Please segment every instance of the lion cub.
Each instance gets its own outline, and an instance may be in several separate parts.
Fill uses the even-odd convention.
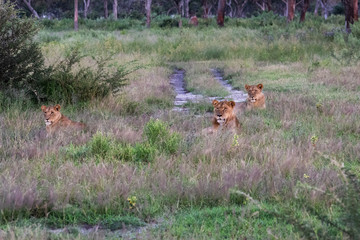
[[[51,134],[61,129],[69,129],[67,128],[76,129],[83,129],[87,126],[84,123],[72,121],[62,114],[60,112],[60,108],[61,108],[59,104],[58,104],[54,106],[41,106],[41,110],[43,111],[45,120],[47,134]]]
[[[256,108],[261,109],[265,109],[266,107],[265,100],[265,96],[262,91],[263,87],[263,84],[253,85],[247,85],[246,83],[245,88],[248,94],[248,97],[246,101],[246,110],[250,110]]]
[[[239,121],[234,112],[235,102],[233,101],[221,101],[213,100],[212,105],[213,103],[214,109],[214,116],[212,122],[213,126],[213,130],[217,130],[220,126],[224,128],[237,130],[241,127]]]

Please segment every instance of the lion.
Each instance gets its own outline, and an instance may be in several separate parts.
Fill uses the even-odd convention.
[[[198,26],[198,20],[196,16],[195,15],[191,17],[189,21],[189,24],[194,26]]]
[[[217,131],[220,126],[224,129],[232,129],[239,130],[240,126],[240,123],[234,112],[235,102],[233,101],[220,101],[214,100],[213,99],[212,104],[214,107],[214,115],[212,121],[213,127],[213,131]]]
[[[58,104],[54,106],[48,106],[48,107],[44,105],[41,106],[41,110],[43,111],[45,120],[46,130],[48,134],[51,134],[60,130],[61,129],[78,129],[82,130],[87,126],[83,123],[79,122],[75,122],[66,117],[65,115],[61,114],[60,109],[61,108],[59,104]]]
[[[264,109],[266,108],[265,99],[266,101],[265,96],[262,91],[263,87],[263,84],[251,85],[247,85],[246,83],[245,88],[248,94],[248,97],[246,101],[246,110],[249,110],[257,108],[260,109]]]

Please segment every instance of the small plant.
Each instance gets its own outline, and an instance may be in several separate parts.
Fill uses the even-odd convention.
[[[234,134],[232,146],[234,147],[239,146],[239,141],[238,143],[239,135],[235,134]]]
[[[177,133],[171,133],[168,126],[163,122],[157,119],[155,120],[152,119],[145,125],[144,130],[144,135],[146,136],[148,143],[152,146],[156,147],[159,151],[164,152],[170,154],[174,154],[177,150],[179,146],[180,142],[180,135]]]
[[[314,135],[311,137],[311,144],[315,147],[318,140],[318,136]]]
[[[92,154],[99,157],[104,158],[108,155],[111,149],[112,141],[109,137],[103,135],[102,133],[98,132],[97,132],[89,143],[91,151]]]
[[[133,197],[130,197],[127,199],[129,203],[129,209],[131,209],[135,208],[137,199],[136,196],[131,196]]]
[[[155,158],[156,148],[153,146],[146,143],[137,143],[132,149],[132,160],[136,162],[153,162],[154,158]]]
[[[323,105],[321,103],[317,103],[316,106],[316,108],[319,113],[323,113]]]

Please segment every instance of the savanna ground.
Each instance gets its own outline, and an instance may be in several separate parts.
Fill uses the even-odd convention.
[[[7,95],[0,95],[0,137],[0,239],[84,239],[123,238],[172,239],[357,239],[359,235],[359,189],[356,181],[360,176],[360,86],[360,52],[360,24],[354,25],[352,34],[346,35],[343,31],[343,16],[332,16],[327,21],[310,15],[303,25],[296,22],[287,24],[285,19],[269,14],[247,19],[230,20],[225,28],[218,29],[213,22],[200,22],[199,28],[159,28],[146,29],[137,25],[125,30],[98,30],[98,22],[89,20],[89,28],[73,33],[70,22],[62,21],[46,24],[36,36],[48,65],[61,61],[74,47],[85,56],[79,65],[91,67],[97,65],[92,57],[106,56],[111,53],[113,62],[126,65],[135,60],[140,68],[129,76],[128,84],[115,95],[84,102],[56,102],[62,105],[62,113],[73,120],[82,121],[90,126],[85,132],[60,134],[47,138],[38,135],[45,127],[40,105],[20,100],[9,102]],[[238,115],[242,126],[240,135],[226,132],[209,136],[202,135],[201,130],[211,125],[210,103],[205,102],[189,104],[190,112],[186,114],[172,111],[175,94],[168,80],[174,68],[184,68],[188,90],[207,96],[227,96],[226,92],[210,73],[211,68],[219,68],[235,88],[242,90],[245,84],[263,83],[267,102],[267,110],[246,112]],[[76,227],[85,225],[110,230],[81,234]],[[66,232],[54,233],[48,229],[65,228]]]

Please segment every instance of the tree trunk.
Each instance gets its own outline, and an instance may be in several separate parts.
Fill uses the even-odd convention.
[[[35,9],[31,6],[31,0],[25,1],[27,0],[23,0],[23,1],[26,5],[27,7],[34,16],[35,17],[38,19],[40,19],[39,15],[38,14]]]
[[[188,18],[190,17],[189,10],[189,4],[190,0],[185,0],[184,6],[185,5],[184,7],[185,11],[185,17]]]
[[[217,24],[221,27],[225,26],[224,25],[225,10],[225,6],[226,0],[219,0],[218,3],[217,20]]]
[[[314,11],[314,15],[317,16],[318,14],[318,9],[320,5],[319,1],[322,1],[320,0],[316,0],[316,3]]]
[[[303,22],[305,20],[305,16],[308,8],[309,6],[309,2],[311,1],[307,0],[304,0],[303,5],[303,7],[301,13],[300,22]]]
[[[358,0],[354,0],[354,21],[358,21]]]
[[[90,0],[83,0],[84,4],[84,16],[85,20],[87,17],[88,11],[90,4]]]
[[[180,3],[180,11],[181,9],[180,13],[181,17],[184,17],[185,13],[184,8],[184,1],[186,0],[181,0]]]
[[[104,18],[107,19],[108,17],[108,0],[104,0]]]
[[[113,17],[116,21],[118,18],[118,0],[113,0]]]
[[[150,28],[151,22],[151,6],[152,0],[145,0],[145,4],[146,16],[147,20],[146,18],[146,27],[149,28]]]
[[[78,0],[74,0],[74,30],[77,31],[78,31]]]
[[[203,18],[206,18],[204,19],[208,18],[209,11],[210,9],[209,7],[208,0],[203,0]]]
[[[236,12],[236,16],[240,18],[241,16],[242,18],[244,8],[245,8],[246,3],[247,5],[248,0],[244,0],[244,2],[242,4],[238,3],[239,2],[235,0],[236,6],[237,4]]]
[[[256,1],[256,5],[260,8],[261,11],[265,11],[265,0],[260,0],[260,2]]]
[[[345,9],[345,27],[347,32],[350,33],[351,31],[350,24],[353,24],[354,22],[354,0],[343,0],[343,2]]]
[[[266,0],[266,5],[267,11],[272,11],[272,7],[271,0]]]
[[[293,21],[295,12],[295,7],[296,1],[294,0],[288,0],[287,5],[288,9],[287,7],[288,11],[288,17],[287,15],[288,22]]]

